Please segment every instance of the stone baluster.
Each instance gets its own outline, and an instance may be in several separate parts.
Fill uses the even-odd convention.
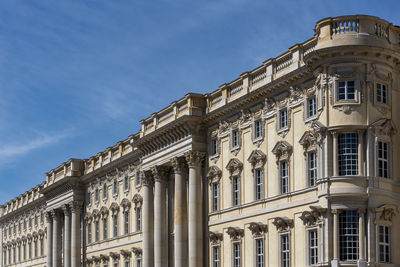
[[[188,217],[188,236],[189,258],[189,267],[199,267],[203,266],[203,221],[202,214],[203,210],[202,191],[202,178],[201,167],[203,159],[204,159],[205,153],[191,151],[185,154],[186,159],[189,169],[189,182],[188,186],[189,190]]]

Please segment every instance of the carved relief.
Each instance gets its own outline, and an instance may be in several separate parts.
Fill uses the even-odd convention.
[[[119,211],[119,205],[117,203],[113,202],[110,206],[110,210],[111,210],[113,216],[117,215]]]
[[[395,135],[397,132],[397,128],[394,123],[391,119],[387,119],[383,118],[371,124],[371,128],[375,129],[375,130],[378,135],[389,136]]]
[[[234,177],[232,176],[236,176],[240,175],[243,165],[241,161],[236,158],[232,158],[228,163],[226,167],[226,168],[230,173],[230,178]]]
[[[200,167],[205,157],[205,153],[204,152],[194,151],[190,151],[185,154],[185,156],[186,160],[189,167]]]
[[[226,232],[230,237],[233,240],[238,240],[242,238],[244,234],[244,230],[237,227],[228,227],[227,231]]]
[[[276,227],[279,233],[280,232],[289,231],[293,226],[293,220],[286,217],[276,217],[273,222],[273,223]]]
[[[222,171],[216,166],[211,166],[206,176],[208,178],[209,182],[210,185],[214,183],[218,183],[221,178],[222,174]]]
[[[248,228],[251,232],[252,232],[253,236],[260,236],[265,233],[266,233],[268,228],[267,225],[257,222],[251,222]]]
[[[136,257],[140,257],[142,254],[142,249],[137,247],[132,247],[132,249],[131,249],[133,253],[134,253]]]
[[[123,212],[129,211],[131,204],[131,203],[128,199],[124,198],[121,202],[121,207],[123,208]]]
[[[281,160],[289,159],[292,152],[292,147],[288,142],[284,141],[278,141],[276,145],[274,147],[272,151],[273,155],[274,153],[277,159],[277,163]]]
[[[254,150],[250,155],[248,159],[248,163],[249,161],[252,165],[252,171],[254,171],[256,169],[263,168],[264,165],[266,160],[266,155],[260,150]]]
[[[300,217],[300,218],[306,226],[310,226],[314,225],[319,221],[322,219],[322,215],[326,212],[326,209],[324,208],[312,206],[310,206],[311,211],[303,211],[301,216]]]
[[[134,195],[132,200],[135,206],[135,210],[142,207],[143,199],[141,195],[137,194]]]
[[[102,220],[103,219],[107,219],[109,212],[108,208],[106,206],[102,206],[100,210]]]
[[[221,233],[210,231],[209,232],[209,239],[212,244],[219,244],[223,239],[223,234]]]

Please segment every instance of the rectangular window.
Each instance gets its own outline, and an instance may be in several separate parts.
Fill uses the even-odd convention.
[[[255,185],[255,199],[257,200],[261,200],[263,197],[263,172],[261,169],[257,169],[254,171]]]
[[[262,137],[262,121],[260,120],[258,120],[254,122],[254,139],[257,139]]]
[[[240,178],[237,176],[233,176],[232,179],[232,205],[235,206],[239,205],[240,203]]]
[[[380,141],[378,141],[378,176],[384,178],[389,178],[389,147],[388,143]]]
[[[280,243],[281,251],[281,267],[290,267],[290,247],[289,234],[282,234],[280,237],[281,245]]]
[[[142,260],[141,259],[137,259],[136,262],[136,267],[142,267]]]
[[[118,184],[116,180],[114,180],[113,183],[113,195],[117,195],[118,191]]]
[[[92,241],[92,232],[91,225],[90,222],[87,226],[87,242],[89,245]]]
[[[220,267],[220,248],[219,246],[215,246],[211,249],[213,250],[213,255],[212,253],[213,259],[212,257],[213,262],[212,267]]]
[[[99,221],[95,221],[94,223],[95,227],[95,240],[96,242],[99,241],[100,237],[99,230]]]
[[[256,267],[264,267],[264,239],[263,239],[260,238],[255,240],[255,259]]]
[[[125,267],[129,267],[130,265],[129,261],[125,261]]]
[[[317,156],[316,152],[310,152],[306,155],[308,155],[308,160],[307,158],[308,164],[308,180],[309,186],[314,186],[316,185],[317,171]]]
[[[355,85],[354,81],[341,81],[339,82],[338,83],[338,100],[354,100],[355,98]]]
[[[241,267],[241,244],[239,243],[233,243],[233,267]]]
[[[219,208],[219,185],[218,183],[214,183],[211,185],[212,189],[212,209],[213,211],[217,211]]]
[[[103,199],[107,199],[108,195],[107,184],[104,184],[103,187]]]
[[[288,162],[286,161],[282,161],[278,163],[280,164],[279,165],[280,191],[282,194],[290,192],[289,191],[289,181],[288,166]]]
[[[137,231],[141,231],[141,210],[139,207],[136,211],[136,223]]]
[[[100,189],[96,188],[95,193],[95,202],[98,202],[99,200],[99,190]]]
[[[387,88],[385,84],[377,83],[376,86],[376,98],[377,102],[384,103],[382,104],[387,104]]]
[[[40,240],[40,256],[43,256],[44,254],[44,242],[43,238],[41,239]]]
[[[238,147],[239,145],[239,131],[236,129],[237,130],[233,130],[232,133],[232,148]]]
[[[108,237],[108,221],[106,217],[104,220],[103,218],[103,239],[107,239]]]
[[[279,112],[279,129],[282,129],[287,127],[288,125],[288,113],[287,109],[284,109]]]
[[[137,172],[136,175],[136,187],[142,186],[141,185],[141,176],[140,172]]]
[[[313,229],[308,231],[309,245],[309,264],[312,265],[316,265],[318,262],[318,234],[317,229]]]
[[[391,262],[391,249],[390,242],[391,244],[390,235],[390,227],[388,226],[379,226],[379,260],[380,262],[389,263]]]
[[[344,134],[339,134],[338,139],[338,155],[339,175],[343,176],[348,175],[358,175],[358,137],[357,133],[342,133]]]
[[[340,257],[341,261],[353,261],[358,259],[359,242],[358,238],[359,224],[358,225],[359,219],[358,214],[356,210],[346,210],[339,214],[339,227]]]
[[[316,97],[315,96],[311,98],[310,97],[307,101],[307,105],[308,117],[309,118],[316,116],[317,112],[317,106]]]
[[[118,215],[114,215],[116,216],[113,216],[113,235],[114,237],[118,236]]]
[[[218,151],[218,140],[216,139],[212,139],[211,142],[211,156],[216,155],[217,155]]]
[[[114,267],[118,267],[118,263],[114,263]]]
[[[124,214],[124,233],[127,234],[129,233],[129,211],[126,211]]]
[[[38,241],[34,241],[34,257],[38,257],[37,242]]]
[[[29,243],[28,246],[28,251],[29,259],[32,259],[32,243]]]
[[[129,190],[129,178],[128,177],[124,177],[124,189],[125,191]]]

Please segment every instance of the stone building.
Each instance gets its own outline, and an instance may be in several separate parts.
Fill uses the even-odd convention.
[[[395,163],[400,161],[399,142],[400,106],[394,105],[400,98],[400,28],[377,17],[358,15],[322,19],[316,24],[314,37],[292,47],[286,52],[205,95],[189,93],[162,110],[141,121],[141,131],[87,159],[71,159],[46,174],[46,181],[1,206],[0,219],[1,266],[91,266],[134,267],[173,266],[177,267],[222,266],[292,267],[305,266],[400,266],[400,253],[395,253],[400,245],[400,168]]]

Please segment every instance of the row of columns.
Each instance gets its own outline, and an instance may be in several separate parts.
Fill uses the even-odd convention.
[[[60,209],[56,209],[46,212],[47,228],[47,267],[77,267],[81,266],[81,244],[80,221],[82,206],[82,202],[72,202],[67,205],[65,205]],[[64,235],[61,234],[62,230],[62,223],[61,216],[64,216]],[[63,251],[61,256],[61,254],[62,241],[63,243]],[[64,260],[62,265],[61,257],[62,255]],[[61,240],[63,236],[64,240]]]
[[[201,152],[196,152],[192,151],[185,154],[185,158],[175,158],[171,160],[173,176],[175,181],[174,198],[174,267],[195,267],[203,265],[203,222],[202,213],[203,209],[202,194],[202,180],[201,167],[205,154]],[[143,267],[161,267],[168,266],[168,237],[167,226],[166,185],[168,174],[171,168],[166,166],[154,166],[150,172],[145,172],[143,179]],[[189,176],[188,185],[186,181],[186,165],[187,163]],[[154,196],[153,193],[153,184],[154,186]]]

